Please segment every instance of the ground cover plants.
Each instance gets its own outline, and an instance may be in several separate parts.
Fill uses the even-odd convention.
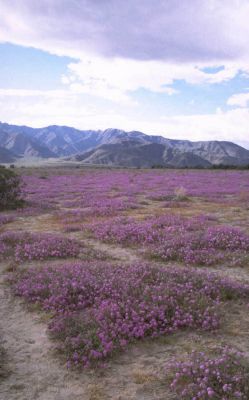
[[[75,257],[79,255],[80,249],[80,245],[77,241],[57,235],[40,233],[32,233],[20,231],[16,232],[12,231],[6,231],[0,235],[0,257],[5,258],[10,257],[8,258],[14,257],[14,260],[19,263],[26,260],[30,261],[33,260],[42,260],[52,258],[58,258]]]
[[[205,400],[217,400],[221,399],[228,400],[233,400],[237,399],[246,400],[249,398],[249,368],[242,354],[230,348],[221,348],[216,350],[216,354],[209,355],[203,352],[193,352],[186,361],[181,362],[177,361],[168,365],[166,369],[167,373],[173,373],[173,380],[171,383],[171,389],[179,395],[182,400],[198,399]]]
[[[23,184],[21,196],[25,201],[22,208],[0,213],[0,265],[8,271],[8,280],[13,295],[33,306],[46,322],[48,338],[62,356],[60,360],[75,373],[75,366],[83,374],[99,370],[106,371],[128,353],[132,365],[137,363],[132,349],[141,348],[156,342],[158,353],[150,358],[153,374],[160,382],[160,390],[165,390],[165,399],[202,400],[248,399],[248,389],[245,383],[249,351],[248,342],[249,328],[232,329],[226,334],[224,328],[227,315],[235,306],[246,311],[238,317],[246,326],[249,297],[249,235],[248,216],[249,186],[248,171],[120,170],[68,168],[26,168],[17,171]],[[191,333],[202,342],[205,353],[201,351],[194,340],[191,344],[192,355],[183,357],[183,345],[177,342],[178,335],[184,338],[188,346]],[[171,363],[170,346],[164,349],[169,337],[176,341],[175,362]],[[220,338],[228,346],[213,352],[208,343],[219,345]],[[137,392],[132,399],[142,398]],[[237,355],[237,347],[242,353]]]
[[[0,227],[8,223],[13,221],[14,219],[14,217],[10,215],[6,215],[2,214],[4,215],[0,215]]]
[[[137,204],[136,200],[138,195],[144,195],[145,198],[150,199],[160,198],[164,200],[170,199],[174,200],[180,197],[177,193],[184,191],[184,199],[190,199],[194,197],[203,198],[208,201],[214,201],[220,203],[228,203],[237,205],[239,200],[242,204],[248,202],[248,171],[242,171],[148,171],[94,171],[88,172],[77,170],[73,172],[69,170],[55,171],[47,173],[46,179],[38,173],[34,174],[26,175],[24,170],[23,183],[24,181],[23,193],[27,202],[34,204],[40,204],[52,207],[59,203],[69,208],[76,208],[78,204],[83,207],[99,207],[101,199],[104,205],[107,200],[113,199],[115,204],[118,201],[117,207],[119,207],[121,198],[129,204],[134,202]]]
[[[128,246],[145,246],[147,257],[152,257],[166,261],[177,261],[182,262],[188,265],[211,265],[219,263],[229,262],[232,265],[243,265],[248,262],[249,240],[249,235],[237,228],[229,226],[220,226],[214,225],[214,219],[209,216],[202,215],[194,218],[186,218],[168,214],[150,218],[140,221],[131,218],[119,217],[103,221],[101,225],[97,222],[92,224],[83,226],[82,229],[88,229],[97,239],[112,243],[116,243]]]
[[[151,248],[150,252],[154,256],[165,261],[175,260],[190,265],[203,265],[207,266],[217,264],[228,264],[232,266],[242,266],[248,264],[249,236],[237,228],[235,228],[228,226],[211,226],[207,227],[201,228],[196,231],[189,232],[188,230],[183,230],[171,232],[158,243]]]
[[[91,264],[85,264],[66,265],[52,268],[46,267],[39,270],[35,268],[31,269],[20,277],[14,287],[17,295],[22,296],[29,302],[40,304],[42,308],[53,313],[54,318],[50,325],[50,329],[53,335],[61,340],[61,347],[65,349],[68,355],[68,361],[85,366],[90,365],[111,355],[113,351],[120,349],[132,341],[148,337],[155,337],[165,334],[169,334],[183,328],[210,330],[217,328],[219,324],[218,305],[223,301],[240,297],[249,299],[249,285],[236,284],[226,279],[221,279],[215,275],[188,269],[158,267],[148,264],[136,264],[129,266],[114,266],[109,263]]]

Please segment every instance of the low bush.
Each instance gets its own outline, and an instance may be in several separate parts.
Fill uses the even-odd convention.
[[[21,198],[21,180],[19,176],[15,174],[15,173],[12,169],[8,169],[4,167],[0,166],[0,211],[7,209],[13,209],[19,207],[23,205],[23,201]]]

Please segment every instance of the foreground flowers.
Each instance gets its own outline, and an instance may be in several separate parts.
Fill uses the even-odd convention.
[[[20,231],[15,232],[13,231],[6,231],[0,235],[0,258],[6,259],[9,257],[14,257],[15,261],[20,263],[26,260],[42,260],[52,258],[59,258],[74,257],[78,256],[81,247],[79,242],[71,239],[60,236],[56,234],[44,233],[32,233]]]
[[[4,225],[13,221],[14,219],[14,217],[10,215],[1,214],[0,217],[0,227]]]
[[[14,289],[16,294],[23,297],[29,302],[36,302],[45,310],[52,312],[53,318],[49,328],[52,336],[59,340],[60,348],[67,356],[69,363],[86,367],[97,363],[109,357],[114,351],[121,350],[135,340],[167,334],[186,328],[208,330],[217,328],[219,324],[219,306],[221,302],[240,297],[249,299],[249,286],[232,282],[226,279],[221,279],[216,275],[185,268],[166,268],[144,264],[139,264],[128,266],[114,266],[104,262],[94,263],[85,262],[78,264],[67,264],[55,267],[33,268],[19,276],[14,283]]]
[[[166,367],[168,373],[173,373],[174,378],[171,384],[171,389],[183,400],[236,400],[234,399],[248,400],[249,396],[249,371],[247,363],[241,354],[229,348],[218,349],[218,354],[212,357],[209,354],[193,352],[187,360],[183,362],[178,362]]]

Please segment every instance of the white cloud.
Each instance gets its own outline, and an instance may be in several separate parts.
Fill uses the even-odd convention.
[[[0,94],[0,120],[14,124],[31,126],[36,127],[46,126],[52,124],[72,126],[84,129],[101,127],[101,120],[104,126],[112,121],[115,123],[119,117],[113,110],[108,107],[96,106],[93,101],[88,101],[79,94],[68,91],[43,91],[23,90],[1,89]]]
[[[63,75],[62,80],[64,84],[69,86],[70,90],[80,93],[86,93],[119,102],[129,103],[133,105],[135,104],[129,95],[130,92],[133,92],[141,88],[149,90],[153,92],[169,94],[170,96],[178,92],[168,85],[173,82],[171,76],[170,78],[166,71],[172,68],[165,63],[146,61],[141,61],[122,59],[108,59],[101,57],[90,57],[86,55],[82,61],[69,64],[69,72],[68,76]]]
[[[18,89],[4,89],[0,88],[0,97],[41,97],[56,98],[60,97],[61,98],[63,97],[72,95],[73,94],[65,90],[46,90]]]
[[[69,89],[72,93],[79,94],[87,94],[102,98],[127,105],[134,106],[138,104],[131,99],[127,94],[126,96],[126,91],[122,92],[119,88],[115,87],[112,85],[108,85],[108,83],[99,79],[92,82],[88,81],[71,83],[70,82]]]
[[[10,123],[38,127],[54,124],[73,126],[80,129],[104,129],[110,127],[114,127],[127,130],[139,130],[149,134],[156,134],[171,138],[195,140],[229,140],[243,145],[249,147],[249,108],[240,108],[222,112],[219,108],[215,114],[197,115],[189,115],[165,116],[158,119],[152,116],[143,117],[132,113],[111,109],[103,104],[98,106],[93,103],[85,101],[80,94],[62,96],[58,91],[58,96],[36,95],[36,102],[32,96],[20,96],[19,94],[10,96],[0,96],[0,120],[7,121]]]
[[[192,140],[203,140],[224,140],[242,143],[247,141],[249,147],[249,108],[245,108],[243,109],[235,109],[224,112],[222,112],[219,108],[215,114],[191,115],[180,115],[172,117],[162,117],[160,122],[165,124],[165,131],[170,133],[171,137],[179,137],[179,133],[183,137]]]
[[[211,63],[186,63],[182,64],[159,61],[148,61],[117,58],[111,59],[85,54],[81,61],[70,63],[68,67],[68,75],[62,75],[62,83],[66,85],[73,91],[99,96],[110,100],[134,104],[129,97],[131,93],[142,88],[157,93],[164,93],[172,96],[179,92],[173,88],[174,81],[179,80],[184,80],[188,83],[193,85],[214,84],[225,82],[233,78],[242,70],[248,75],[248,64],[241,64],[230,62],[223,65],[223,69],[215,73],[208,73],[204,68],[211,67],[218,67],[219,65]]]
[[[0,0],[0,40],[39,48],[55,54],[75,57],[80,61],[69,64],[69,73],[62,76],[62,82],[71,92],[84,93],[114,101],[132,105],[136,104],[131,98],[130,93],[142,88],[154,92],[172,95],[177,92],[172,86],[175,80],[184,80],[192,85],[215,84],[227,81],[235,77],[240,70],[248,74],[249,47],[247,40],[249,29],[247,21],[249,16],[249,3],[245,0],[204,0],[158,1],[156,5],[153,0],[126,0],[106,0],[98,1],[86,0],[78,2],[67,0],[45,0],[41,2],[30,0]],[[218,73],[206,73],[204,67],[225,66]]]
[[[99,1],[93,0],[74,1],[70,0],[0,0],[1,13],[0,18],[0,40],[39,48],[59,54],[70,55],[78,55],[87,52],[109,57],[132,58],[130,59],[181,61],[234,60],[249,56],[248,42],[249,28],[248,22],[249,10],[248,0],[156,0],[103,0]]]
[[[247,74],[247,66],[237,65],[231,62],[223,67],[221,71],[214,73],[206,73],[203,68],[218,66],[211,64],[173,64],[157,61],[146,61],[123,59],[118,58],[112,59],[108,59],[100,57],[85,55],[84,60],[68,64],[68,73],[61,76],[61,81],[65,89],[55,90],[50,90],[0,89],[0,96],[32,96],[55,97],[59,96],[63,97],[75,94],[87,94],[127,105],[134,106],[138,105],[132,98],[132,93],[140,89],[145,89],[152,92],[166,94],[170,96],[179,93],[173,86],[175,80],[184,80],[188,83],[194,85],[221,83],[235,77],[241,69]]]
[[[227,104],[231,106],[246,107],[248,107],[247,106],[249,102],[249,92],[245,93],[240,93],[232,95],[227,101]]]

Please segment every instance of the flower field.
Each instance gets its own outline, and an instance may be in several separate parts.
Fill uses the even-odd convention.
[[[124,170],[108,170],[46,167],[34,169],[20,168],[23,185],[24,208],[0,213],[0,263],[8,269],[7,278],[13,298],[35,307],[34,313],[47,320],[47,336],[61,363],[74,373],[85,374],[90,372],[116,375],[115,363],[128,357],[127,370],[132,363],[139,365],[132,352],[140,351],[140,361],[156,346],[161,356],[152,353],[150,368],[152,379],[138,378],[143,382],[144,390],[152,390],[154,399],[180,399],[187,400],[202,399],[247,399],[248,394],[249,334],[248,308],[249,302],[249,177],[248,171]],[[130,374],[131,388],[127,399],[139,399]],[[233,309],[241,314],[237,321]],[[214,354],[213,349],[225,345]],[[191,356],[186,355],[186,344]],[[145,372],[148,365],[143,364]]]

